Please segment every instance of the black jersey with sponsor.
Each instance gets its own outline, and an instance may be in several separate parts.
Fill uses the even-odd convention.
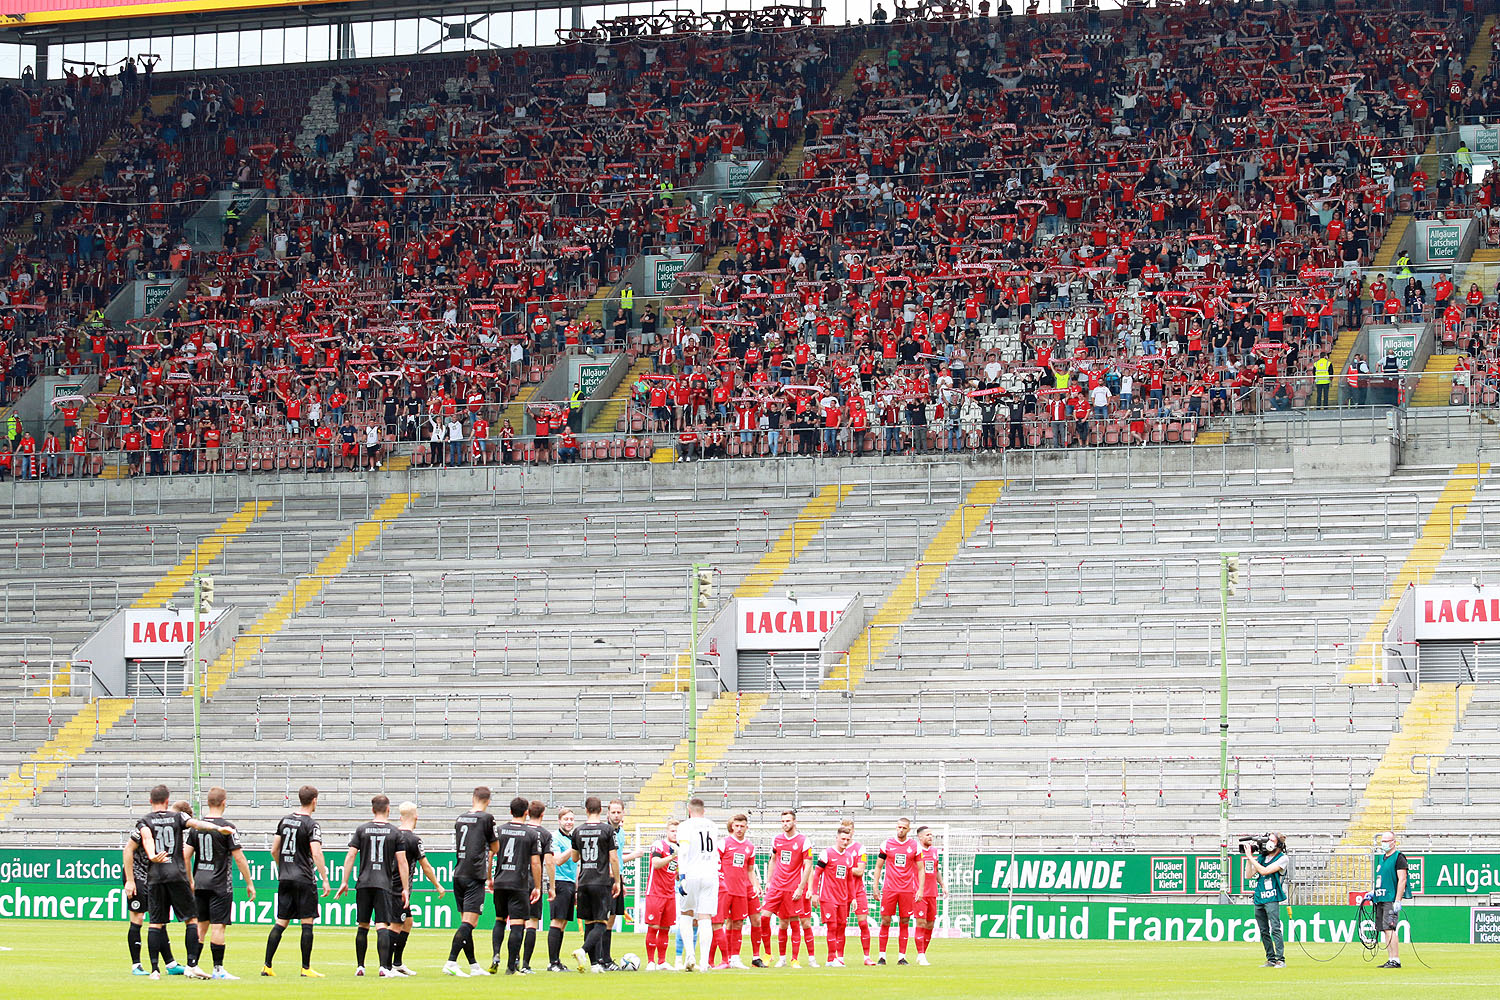
[[[482,882],[488,877],[488,846],[496,840],[495,823],[493,815],[487,812],[470,811],[460,815],[455,822],[455,846],[456,858],[454,876]]]
[[[606,822],[587,822],[576,827],[571,838],[579,855],[578,884],[584,886],[612,885],[611,854],[618,846],[614,827]]]
[[[149,884],[150,861],[145,852],[142,842],[139,824],[132,832],[129,839],[135,845],[135,849],[132,853],[132,873],[138,892],[143,891]]]
[[[233,853],[243,849],[236,826],[222,819],[214,819],[217,824],[228,829],[225,833],[194,830],[189,833],[190,843],[194,851],[194,888],[199,891],[208,890],[227,892],[231,890]]]
[[[540,826],[534,826],[538,836],[539,846],[539,853],[542,859],[543,875],[546,878],[546,864],[553,851],[553,837],[550,831]]]
[[[187,815],[171,810],[157,810],[148,814],[139,821],[138,827],[149,830],[153,838],[156,852],[167,854],[166,861],[150,863],[149,876],[151,884],[162,884],[187,881],[187,872],[183,853],[187,829]]]
[[[398,829],[396,835],[397,849],[405,852],[409,869],[411,882],[415,883],[420,864],[425,854],[420,836],[414,830]],[[399,869],[393,869],[391,875],[393,891],[399,893],[408,887],[402,883]]]
[[[499,843],[494,876],[494,887],[500,889],[528,890],[532,889],[532,858],[542,853],[539,828],[519,822],[507,822],[497,828],[497,838]]]
[[[357,879],[357,888],[376,888],[390,891],[399,882],[396,856],[400,849],[399,830],[387,821],[373,819],[358,826],[351,836],[348,846],[358,851],[359,872]]]
[[[316,874],[311,844],[315,842],[321,843],[321,832],[319,824],[310,814],[292,813],[282,818],[277,827],[277,835],[282,839],[277,860],[280,881],[311,885],[316,885]]]

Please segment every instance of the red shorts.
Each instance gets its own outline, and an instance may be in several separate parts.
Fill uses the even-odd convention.
[[[792,896],[792,890],[767,891],[763,909],[784,921],[807,919],[810,915],[809,902],[805,896],[794,900]]]
[[[675,896],[648,896],[645,905],[645,925],[653,927],[670,927],[676,922],[676,907]]]
[[[916,920],[931,922],[935,922],[938,915],[938,896],[925,896],[918,900],[915,912]]]
[[[718,907],[714,922],[721,923],[732,922],[737,924],[748,918],[752,912],[750,896],[744,895],[732,895],[721,892],[718,897]]]
[[[847,901],[837,903],[820,901],[820,911],[824,924],[828,926],[842,926],[847,924],[850,912],[849,905]]]
[[[854,891],[852,901],[852,912],[858,915],[867,915],[869,911],[869,901],[868,894],[862,886]]]
[[[887,892],[882,895],[880,908],[881,916],[883,920],[896,914],[898,909],[902,920],[910,919],[914,915],[915,905],[915,894],[912,890],[902,892]]]

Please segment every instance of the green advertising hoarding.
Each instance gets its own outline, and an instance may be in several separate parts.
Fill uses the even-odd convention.
[[[121,850],[62,850],[0,849],[0,918],[116,920],[125,918]],[[268,924],[272,922],[276,886],[269,851],[245,851],[257,897],[253,903],[236,875],[234,921],[243,924]],[[454,927],[456,919],[451,893],[440,899],[435,887],[423,877],[416,880],[411,902],[415,925],[425,927]],[[321,922],[331,926],[353,925],[355,899],[352,890],[337,901],[331,893],[322,899]],[[426,855],[444,889],[451,887],[455,855],[450,851],[432,851]],[[344,856],[343,838],[330,838],[324,849],[336,889]],[[624,873],[627,902],[633,899],[634,866],[627,866]],[[493,900],[486,899],[484,914],[486,924],[493,918]]]
[[[977,896],[1034,895],[1146,896],[1151,895],[1192,895],[1220,892],[1222,878],[1219,855],[1077,854],[984,854],[975,856],[973,893]],[[1232,892],[1242,889],[1238,867],[1231,862]]]
[[[1030,940],[1092,940],[1146,942],[1255,942],[1260,940],[1252,906],[1157,902],[1029,901],[1010,903],[997,899],[975,899],[973,917],[959,916],[953,923],[954,933],[967,937]],[[1401,912],[1397,931],[1403,942],[1415,935],[1420,942],[1480,943],[1500,938],[1500,910],[1456,905],[1408,905]],[[1347,906],[1299,906],[1283,908],[1283,931],[1287,942],[1336,944],[1359,940],[1359,908]]]
[[[583,363],[579,369],[579,386],[582,399],[587,400],[593,397],[594,393],[607,376],[611,367],[611,363]]]

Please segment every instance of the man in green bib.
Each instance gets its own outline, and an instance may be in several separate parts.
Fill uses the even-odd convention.
[[[1380,837],[1380,854],[1375,857],[1372,889],[1369,898],[1374,905],[1376,930],[1384,934],[1388,961],[1379,968],[1401,969],[1397,926],[1404,899],[1410,898],[1408,862],[1404,854],[1398,850],[1393,832],[1387,830]]]
[[[1252,894],[1255,915],[1266,957],[1262,967],[1273,968],[1285,968],[1284,943],[1279,905],[1287,900],[1284,884],[1287,862],[1284,837],[1278,833],[1268,833],[1260,844],[1258,853],[1252,853],[1253,844],[1247,841],[1242,846],[1250,876],[1254,878]]]

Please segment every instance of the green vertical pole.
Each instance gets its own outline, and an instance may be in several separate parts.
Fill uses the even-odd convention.
[[[704,565],[694,563],[691,568],[691,594],[689,668],[688,781],[690,799],[696,790],[697,768],[697,731],[698,727],[697,708],[696,649],[698,633],[697,626],[700,595],[700,571]]]
[[[201,605],[201,576],[194,572],[192,593],[193,609],[193,630],[190,650],[193,700],[193,729],[192,784],[190,800],[196,815],[201,815],[200,795],[202,772],[201,747],[201,693],[199,663],[199,636]]]
[[[1230,560],[1237,559],[1237,553],[1222,553],[1220,568],[1221,614],[1220,645],[1220,743],[1220,811],[1219,822],[1220,832],[1221,888],[1219,903],[1228,904],[1232,882],[1229,864],[1228,833],[1228,813],[1229,807],[1227,754],[1229,729],[1228,712],[1228,681],[1227,632]]]

